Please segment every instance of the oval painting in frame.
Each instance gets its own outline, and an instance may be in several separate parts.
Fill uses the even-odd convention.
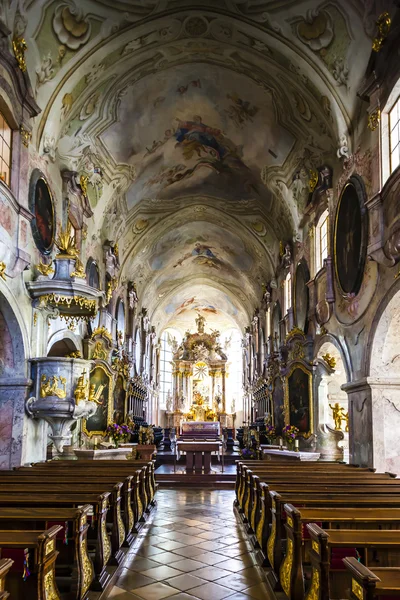
[[[365,192],[363,182],[357,177],[351,177],[342,191],[336,213],[334,237],[334,254],[336,279],[342,292],[346,295],[357,295],[361,287],[365,265],[367,249],[367,212],[364,204]]]
[[[36,168],[32,173],[30,182],[29,195],[29,208],[34,217],[31,222],[32,234],[36,245],[40,252],[46,255],[50,253],[53,247],[54,242],[55,224],[55,213],[52,195],[46,179],[42,172]]]

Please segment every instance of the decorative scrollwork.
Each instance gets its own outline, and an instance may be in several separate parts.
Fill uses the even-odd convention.
[[[369,114],[368,119],[368,127],[371,131],[375,131],[378,128],[381,116],[381,112],[379,108],[378,108]]]
[[[313,569],[311,583],[309,590],[306,597],[306,600],[318,600],[319,596],[320,582],[320,574],[318,570],[314,567]]]
[[[53,569],[52,569],[44,575],[44,584],[45,600],[61,600],[60,596],[57,589],[55,581],[55,574]]]
[[[282,588],[286,594],[288,598],[290,598],[291,580],[292,565],[293,561],[294,549],[294,544],[292,539],[288,536],[287,544],[287,548],[286,555],[281,567],[280,572],[280,581]]]
[[[387,37],[389,33],[391,25],[391,20],[390,16],[388,12],[383,12],[378,18],[376,23],[378,30],[377,36],[373,39],[372,48],[375,52],[379,52],[381,50],[383,43]]]
[[[87,540],[85,539],[81,545],[81,554],[83,566],[83,574],[82,593],[83,597],[91,585],[93,579],[94,573],[93,565],[88,555],[87,548]]]

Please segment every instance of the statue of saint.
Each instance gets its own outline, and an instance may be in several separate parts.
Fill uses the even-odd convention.
[[[198,316],[195,321],[197,326],[198,333],[200,334],[204,334],[205,320],[204,316],[203,316],[199,313],[198,312]]]

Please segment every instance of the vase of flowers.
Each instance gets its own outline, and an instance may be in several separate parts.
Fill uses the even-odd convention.
[[[130,438],[131,432],[130,428],[126,425],[121,425],[114,423],[107,427],[106,433],[113,442],[116,448],[119,448],[119,443],[127,440]]]
[[[295,443],[295,441],[300,430],[296,427],[288,424],[283,427],[282,431],[282,435],[284,438],[286,442],[286,444],[289,450],[293,450]]]
[[[276,436],[276,431],[274,426],[270,425],[266,425],[265,431],[265,435],[267,438],[270,445],[271,443],[271,445],[275,442]]]
[[[246,447],[241,450],[241,457],[247,460],[252,459],[250,460],[257,459],[257,453],[255,449]]]

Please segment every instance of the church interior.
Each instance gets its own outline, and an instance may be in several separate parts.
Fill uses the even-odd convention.
[[[400,341],[400,0],[203,0],[0,0],[0,600],[263,600],[372,600],[400,595]]]

